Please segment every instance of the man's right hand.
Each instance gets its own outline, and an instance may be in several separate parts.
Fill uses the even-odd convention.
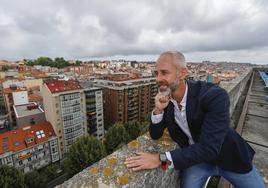
[[[171,95],[164,96],[158,93],[155,98],[155,107],[153,111],[154,114],[156,115],[162,113],[166,107],[167,107],[171,97],[169,96]]]

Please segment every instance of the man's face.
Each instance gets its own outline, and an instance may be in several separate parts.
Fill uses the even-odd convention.
[[[178,87],[180,80],[180,76],[179,78],[180,71],[178,67],[174,64],[171,57],[169,56],[165,56],[159,58],[156,64],[156,72],[155,70],[156,76],[156,80],[158,87],[161,92],[167,91],[169,87],[171,90],[171,92],[174,92]]]

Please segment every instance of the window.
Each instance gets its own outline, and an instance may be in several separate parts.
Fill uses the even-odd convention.
[[[5,151],[9,150],[8,145],[4,145],[3,147],[2,145],[2,149]]]
[[[7,164],[13,163],[12,162],[12,158],[11,157],[7,157],[6,160]]]
[[[57,151],[57,149],[56,148],[52,148],[52,153],[58,152]]]
[[[36,131],[37,138],[40,138],[38,139],[45,137],[45,134],[43,130],[39,130],[41,131]]]
[[[31,118],[30,120],[30,124],[33,125],[35,124],[35,122],[34,118]]]
[[[20,144],[18,141],[16,142],[14,142],[14,146],[19,146]]]
[[[50,143],[51,146],[55,146],[57,144],[57,140],[51,140]]]

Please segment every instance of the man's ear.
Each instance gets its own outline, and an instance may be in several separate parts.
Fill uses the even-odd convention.
[[[181,80],[185,80],[188,75],[188,69],[186,68],[180,68],[182,69],[178,70],[179,72],[178,73],[180,77]]]

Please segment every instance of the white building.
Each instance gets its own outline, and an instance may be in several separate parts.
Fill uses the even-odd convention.
[[[67,81],[54,81],[48,82],[44,84],[41,91],[43,98],[45,114],[46,118],[52,125],[59,139],[60,151],[60,155],[61,157],[70,150],[69,149],[76,139],[87,134],[86,108],[85,105],[85,96],[84,91],[77,81],[71,80]]]

